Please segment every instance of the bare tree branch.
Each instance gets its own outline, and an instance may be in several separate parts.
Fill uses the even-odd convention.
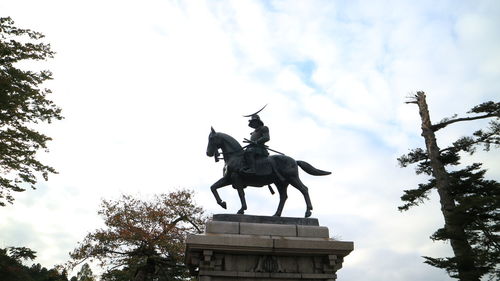
[[[435,132],[453,123],[465,121],[470,121],[475,120],[488,118],[495,117],[500,117],[500,114],[496,112],[494,113],[490,113],[478,116],[470,117],[466,117],[453,119],[440,123],[436,124],[431,126],[431,129]]]

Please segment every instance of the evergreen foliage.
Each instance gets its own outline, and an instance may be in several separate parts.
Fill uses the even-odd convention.
[[[0,206],[5,206],[5,202],[11,203],[15,200],[11,192],[21,192],[25,190],[22,186],[27,185],[34,189],[37,182],[36,174],[41,174],[47,181],[48,173],[57,173],[53,168],[42,163],[36,159],[36,153],[41,150],[47,150],[46,144],[51,138],[37,131],[34,126],[41,122],[50,122],[55,119],[62,119],[61,111],[47,96],[52,91],[41,87],[42,83],[52,78],[52,73],[47,70],[37,71],[25,70],[20,66],[30,62],[44,60],[53,57],[54,52],[50,50],[50,45],[39,41],[45,36],[38,32],[15,27],[14,22],[10,17],[0,18]]]
[[[84,263],[81,268],[76,277],[76,281],[95,281],[95,279],[92,271],[88,263]]]
[[[476,131],[470,136],[460,138],[447,148],[439,150],[437,160],[432,160],[429,156],[431,138],[422,134],[426,139],[427,149],[416,148],[397,159],[402,167],[406,167],[411,164],[416,164],[416,173],[429,175],[430,179],[425,183],[420,184],[414,189],[406,190],[401,198],[404,204],[399,207],[399,211],[405,211],[414,206],[421,204],[427,200],[429,192],[434,189],[446,188],[445,192],[440,192],[442,208],[445,219],[445,226],[437,230],[430,238],[436,241],[462,241],[466,247],[460,247],[452,243],[455,257],[442,258],[424,257],[426,263],[446,270],[450,276],[462,280],[478,280],[483,276],[488,276],[490,280],[500,280],[500,183],[483,178],[486,171],[479,162],[462,168],[458,167],[462,156],[475,153],[478,146],[482,145],[487,152],[492,146],[500,146],[500,103],[486,102],[474,107],[468,113],[473,116],[458,118],[454,116],[443,120],[436,125],[430,126],[432,132],[442,129],[453,123],[488,118],[492,119],[489,124],[488,128]],[[415,98],[418,99],[422,120],[429,118],[421,104],[425,104],[425,95],[420,91]],[[459,255],[467,252],[473,263],[473,267],[465,269],[463,258]],[[438,179],[436,166],[447,167],[444,176]],[[447,200],[444,196],[449,196],[453,204],[443,207],[443,202]],[[458,232],[450,231],[450,225],[462,230]],[[421,129],[425,131],[425,124]]]
[[[38,263],[34,264],[30,267],[26,266],[21,262],[24,260],[34,260],[36,256],[36,253],[30,249],[25,247],[9,247],[4,249],[0,248],[0,280],[5,281],[68,281],[67,275],[66,271],[59,272],[56,268],[50,269],[43,267]]]

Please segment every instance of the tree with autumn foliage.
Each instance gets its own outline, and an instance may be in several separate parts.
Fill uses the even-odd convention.
[[[49,123],[53,120],[62,119],[61,110],[46,96],[52,92],[42,86],[44,82],[52,79],[52,74],[49,70],[35,71],[26,69],[26,65],[33,66],[32,62],[45,60],[53,57],[54,53],[50,48],[50,44],[42,42],[44,34],[27,29],[22,29],[14,26],[14,21],[9,17],[2,17],[0,21],[0,206],[4,206],[6,202],[11,203],[15,200],[11,192],[22,192],[28,186],[34,189],[37,182],[37,176],[42,175],[46,181],[49,173],[56,173],[55,169],[37,160],[36,156],[39,151],[47,151],[47,143],[51,138],[43,134],[36,129],[36,123]]]
[[[105,227],[89,233],[70,254],[72,259],[70,263],[73,267],[86,260],[97,261],[106,272],[102,276],[102,280],[133,280],[137,281],[156,280],[160,281],[181,280],[186,280],[188,273],[184,265],[184,244],[187,234],[199,233],[203,232],[206,219],[203,208],[195,204],[193,200],[193,192],[189,190],[179,190],[171,193],[157,195],[151,200],[142,200],[129,195],[123,195],[119,200],[103,200],[98,214],[104,219]]]
[[[405,202],[403,206],[399,207],[400,211],[405,211],[411,207],[419,205],[427,199],[430,191],[436,189],[439,196],[444,223],[443,227],[438,229],[430,238],[436,241],[449,241],[453,252],[453,257],[440,258],[430,257],[424,257],[426,263],[439,268],[445,269],[451,277],[464,281],[480,281],[484,276],[492,280],[500,280],[500,183],[494,180],[489,180],[484,178],[486,171],[482,167],[482,163],[474,163],[465,167],[459,168],[461,157],[475,153],[478,145],[482,145],[487,152],[492,147],[500,147],[500,102],[489,101],[472,107],[467,116],[446,118],[434,124],[431,121],[424,92],[419,92],[408,102],[418,106],[421,119],[422,136],[425,141],[425,149],[417,148],[402,156],[398,160],[401,166],[405,167],[412,164],[416,164],[416,173],[430,176],[429,182],[418,185],[415,189],[405,190],[401,199]],[[451,125],[482,119],[490,120],[488,128],[476,130],[471,136],[462,137],[450,145],[444,148],[439,148],[435,133]]]

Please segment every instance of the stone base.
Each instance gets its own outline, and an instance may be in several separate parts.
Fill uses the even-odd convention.
[[[205,235],[188,235],[186,245],[186,262],[193,276],[198,276],[199,281],[258,280],[270,281],[309,280],[327,280],[332,281],[336,279],[336,273],[342,266],[343,258],[353,250],[353,242],[336,241],[330,238],[328,228],[319,225],[317,219],[289,218],[237,215],[214,215],[213,220],[207,223]]]

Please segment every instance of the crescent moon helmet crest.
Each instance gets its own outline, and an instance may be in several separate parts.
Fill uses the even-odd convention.
[[[251,117],[258,114],[259,113],[268,105],[266,104],[265,106],[256,112],[252,114],[248,115],[244,115],[243,117]]]

